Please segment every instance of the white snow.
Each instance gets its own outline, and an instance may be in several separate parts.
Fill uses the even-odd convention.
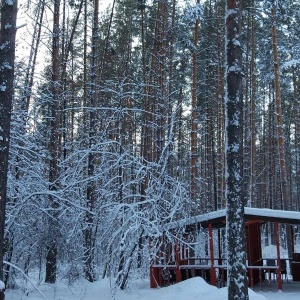
[[[300,211],[286,211],[278,210],[263,208],[257,208],[245,207],[245,214],[249,216],[266,217],[276,219],[283,219],[290,220],[290,224],[300,224]],[[219,210],[192,217],[172,222],[163,226],[165,230],[175,228],[187,226],[193,224],[204,222],[214,219],[218,219],[225,218],[226,214],[226,209],[221,209],[223,210]]]
[[[242,46],[241,45],[238,39],[234,38],[232,41],[234,46],[238,47]]]
[[[300,220],[300,212],[298,211],[297,211],[278,210],[263,208],[264,209],[256,208],[245,207],[245,214],[251,215],[254,216],[267,217],[277,219],[283,219],[290,220],[291,225],[292,224],[299,224]]]
[[[25,293],[20,290],[7,290],[5,300],[19,300],[23,299],[32,300],[50,299],[67,300],[79,299],[86,300],[107,300],[111,299],[118,300],[187,300],[195,299],[216,300],[227,300],[227,288],[217,288],[208,284],[200,277],[196,277],[177,284],[162,288],[152,289],[149,286],[149,280],[143,280],[135,281],[124,291],[112,289],[113,283],[108,279],[100,280],[94,283],[90,283],[82,281],[70,287],[62,283],[58,283],[54,285],[41,284],[39,288],[44,297],[34,289],[29,290]],[[276,300],[300,300],[300,292],[278,291],[273,291],[255,292],[249,289],[249,300],[263,300],[276,298]]]
[[[238,66],[237,66],[233,65],[235,66],[231,66],[228,68],[228,72],[232,72],[237,73],[241,72],[241,68]]]
[[[4,43],[0,46],[0,50],[3,50],[9,43],[10,42],[6,42]]]
[[[234,15],[237,14],[238,10],[236,9],[227,9],[227,11],[225,15],[225,21],[230,15]]]
[[[11,28],[13,26],[11,24],[7,23],[4,28],[7,29]]]
[[[5,62],[2,64],[3,68],[9,69],[13,69],[12,68],[9,64],[8,62]]]
[[[282,66],[281,67],[282,70],[287,70],[294,67],[295,69],[298,65],[299,67],[300,61],[299,59],[291,59],[290,61],[284,62]]]
[[[0,85],[0,91],[4,92],[6,89],[7,88],[6,85]]]

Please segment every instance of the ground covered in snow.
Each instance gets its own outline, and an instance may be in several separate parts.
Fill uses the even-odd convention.
[[[6,300],[39,300],[43,299],[52,300],[104,300],[187,300],[195,299],[218,300],[227,300],[227,288],[223,288],[219,289],[206,283],[201,277],[196,277],[168,287],[154,289],[150,289],[148,280],[138,281],[131,283],[130,287],[124,291],[116,290],[112,288],[112,284],[109,279],[101,280],[94,283],[89,283],[85,281],[78,282],[71,287],[61,283],[53,285],[42,284],[38,286],[38,291],[28,285],[28,289],[22,291],[21,289],[6,291]],[[300,300],[300,291],[294,291],[287,288],[284,292],[277,292],[275,287],[273,291],[255,292],[249,289],[250,300],[263,300],[276,298],[276,300]]]

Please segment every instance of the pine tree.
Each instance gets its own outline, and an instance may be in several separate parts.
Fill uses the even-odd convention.
[[[17,0],[13,1],[1,1],[1,6],[0,17],[1,21],[0,34],[0,112],[0,280],[4,283],[3,264],[4,242],[4,231],[6,210],[7,196],[8,165],[9,153],[11,118],[12,106],[14,91],[15,49],[16,29],[17,7]],[[0,300],[4,300],[4,288],[1,283],[0,294]]]
[[[246,241],[244,223],[244,204],[243,181],[243,146],[242,93],[242,56],[240,40],[241,2],[234,0],[227,0],[226,25],[226,53],[227,57],[226,70],[226,86],[225,99],[226,121],[226,189],[227,211],[226,223],[227,237],[227,241],[228,277],[227,281],[228,285],[228,300],[248,300],[248,289],[246,261]]]
[[[49,152],[50,156],[49,163],[49,201],[51,209],[51,216],[49,219],[49,234],[47,246],[46,263],[46,273],[45,282],[50,283],[55,283],[57,274],[57,253],[58,249],[57,242],[57,236],[58,232],[57,221],[59,203],[55,197],[55,193],[59,187],[58,181],[59,175],[59,170],[60,144],[59,137],[60,115],[60,99],[61,85],[59,75],[59,54],[60,46],[59,48],[60,35],[59,31],[60,17],[60,0],[55,0],[54,4],[53,17],[52,58],[52,70],[51,87],[52,95],[51,112],[50,131]]]
[[[89,98],[90,102],[89,125],[89,148],[90,152],[88,156],[88,176],[90,180],[87,187],[87,209],[86,216],[85,242],[84,262],[85,266],[85,277],[91,282],[95,281],[96,277],[94,267],[95,238],[94,235],[94,220],[93,213],[96,203],[96,183],[93,177],[95,173],[95,165],[97,156],[93,148],[96,146],[97,118],[97,113],[96,109],[98,105],[98,97],[96,85],[98,49],[97,45],[98,37],[99,4],[99,0],[95,0],[94,3],[93,26],[92,31],[92,51],[91,68],[90,91],[90,96]]]

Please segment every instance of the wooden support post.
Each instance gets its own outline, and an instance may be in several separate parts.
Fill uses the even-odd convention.
[[[259,277],[260,287],[260,291],[262,291],[262,276],[261,271],[263,270],[259,269]]]
[[[294,229],[293,225],[290,225],[291,229],[291,234],[292,248],[292,253],[296,252],[295,251],[295,249],[294,242],[295,244],[294,235]],[[291,257],[290,257],[288,258],[293,258]]]
[[[210,284],[216,286],[217,284],[216,280],[216,276],[214,264],[214,256],[213,241],[213,237],[212,226],[210,223],[208,228],[209,230],[209,237],[210,255],[211,264],[210,271]]]
[[[150,288],[156,288],[157,286],[154,273],[153,267],[154,266],[150,265]]]
[[[222,257],[221,248],[221,233],[219,228],[218,231],[218,264],[221,265],[223,264],[221,257]]]
[[[175,250],[176,267],[176,283],[181,282],[182,280],[180,265],[180,245],[179,247],[178,242],[176,242],[175,247],[176,247]]]
[[[153,267],[154,262],[155,263],[154,259],[150,256],[151,257],[150,264],[150,288],[156,288],[157,286],[157,278],[155,276],[155,271]],[[149,251],[151,254],[152,243],[151,245],[151,240],[149,240]]]
[[[280,246],[279,223],[277,222],[275,222],[275,227],[276,239],[277,257],[277,282],[278,290],[282,290],[282,286],[281,269],[280,252]]]

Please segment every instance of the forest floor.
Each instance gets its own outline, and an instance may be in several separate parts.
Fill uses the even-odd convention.
[[[60,282],[51,285],[43,283],[38,284],[22,281],[18,282],[19,289],[7,290],[5,300],[99,300],[189,300],[194,299],[217,300],[227,300],[227,288],[217,288],[208,284],[200,277],[196,277],[168,287],[151,289],[149,279],[132,281],[126,290],[122,291],[113,288],[113,281],[109,279],[100,280],[93,283],[90,283],[85,280],[79,280],[71,285],[66,283]],[[276,282],[272,281],[271,289],[265,284],[262,285],[262,292],[259,284],[255,286],[253,290],[249,288],[249,300],[300,300],[300,282],[293,282],[291,276],[288,281],[284,278],[282,291],[278,291]],[[263,248],[263,257],[276,257],[276,250],[275,246],[269,246]],[[281,249],[282,257],[287,257],[287,252]],[[297,245],[297,252],[300,252],[300,245]],[[288,274],[290,271],[288,266]],[[35,276],[30,277],[35,279]]]
[[[273,282],[272,284],[272,288],[273,289],[269,290],[269,287],[265,284],[262,285],[262,291],[259,285],[256,285],[253,290],[258,294],[263,296],[267,299],[274,300],[274,299],[279,300],[293,300],[300,299],[300,282],[293,282],[291,277],[289,280],[283,279],[283,286],[282,291],[278,291],[277,288],[277,284]]]
[[[227,288],[217,288],[208,284],[200,277],[196,277],[168,287],[154,289],[150,289],[148,280],[141,280],[132,282],[129,288],[123,291],[113,289],[109,279],[100,280],[93,283],[89,283],[85,281],[81,281],[69,286],[65,284],[59,283],[52,285],[42,284],[38,286],[38,291],[33,288],[28,286],[26,290],[22,289],[10,290],[6,291],[6,300],[40,300],[44,299],[51,300],[71,300],[75,299],[90,300],[154,300],[187,300],[194,299],[217,300],[223,300],[227,299]],[[300,300],[300,284],[294,284],[290,280],[289,283],[284,282],[283,291],[277,291],[275,283],[272,287],[272,291],[269,291],[267,287],[263,288],[262,292],[257,285],[254,290],[249,289],[250,300],[288,300]]]

